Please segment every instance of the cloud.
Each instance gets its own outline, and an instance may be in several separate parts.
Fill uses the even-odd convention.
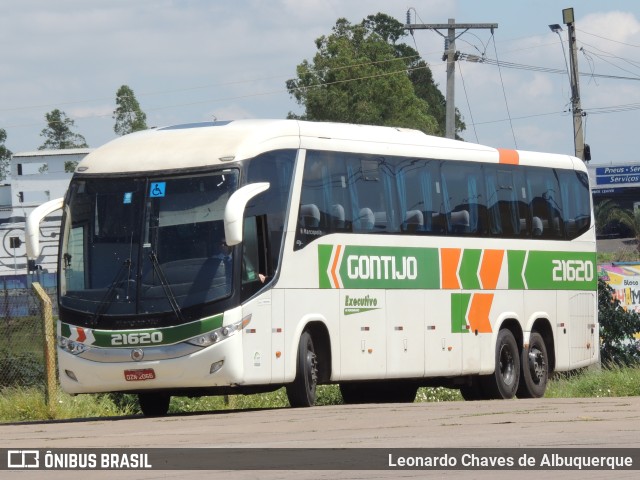
[[[611,11],[607,12],[589,14],[576,23],[577,33],[580,42],[585,43],[585,42],[613,53],[622,53],[630,50],[630,45],[624,44],[634,44],[636,48],[640,43],[640,22],[631,12]]]

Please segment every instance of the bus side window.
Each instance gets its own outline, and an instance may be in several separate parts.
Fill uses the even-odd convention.
[[[562,206],[560,192],[555,170],[530,167],[527,172],[527,187],[530,193],[530,206],[532,221],[532,234],[534,238],[551,239],[557,239],[563,237],[564,226],[562,220]]]
[[[241,245],[242,251],[241,282],[241,299],[245,300],[262,288],[262,284],[267,282],[270,269],[267,260],[267,248],[266,241],[267,239],[265,229],[266,225],[265,216],[252,217],[248,217],[244,219],[244,228],[243,241]]]
[[[462,234],[470,234],[476,236],[486,234],[488,221],[487,216],[486,196],[483,175],[482,164],[473,162],[441,162],[441,171],[443,199],[443,206],[447,221],[447,231],[455,235]]]
[[[396,169],[396,180],[399,202],[399,210],[403,217],[401,232],[408,234],[428,235],[444,233],[444,226],[439,208],[442,202],[440,198],[440,187],[435,170],[437,166],[433,161],[422,159],[407,159],[399,164]]]
[[[590,206],[590,195],[589,190],[588,177],[584,172],[580,172],[569,170],[558,170],[562,202],[562,217],[564,221],[564,227],[566,238],[570,240],[578,237],[589,229],[591,221]]]
[[[526,191],[522,186],[522,167],[498,166],[500,167],[485,166],[487,190],[487,206],[491,235],[502,237],[525,237],[529,235],[529,225],[528,204],[526,200]]]
[[[249,162],[247,173],[247,183],[269,182],[270,186],[268,190],[262,193],[252,202],[247,207],[246,217],[266,215],[266,232],[270,249],[268,255],[269,265],[274,271],[278,268],[287,215],[287,208],[290,197],[294,164],[297,152],[293,150],[281,150],[262,154]]]

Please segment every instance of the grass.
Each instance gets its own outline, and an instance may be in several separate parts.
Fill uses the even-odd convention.
[[[71,396],[59,391],[55,404],[47,407],[42,389],[34,387],[27,388],[3,388],[0,397],[0,422],[13,422],[81,418],[94,418],[120,416],[139,414],[136,397],[132,395],[122,394],[98,394]],[[586,370],[578,374],[556,376],[549,384],[546,395],[549,398],[590,398],[636,396],[640,396],[640,367],[613,367],[607,368]],[[242,395],[194,398],[176,397],[171,400],[170,413],[181,413],[247,409],[285,408],[289,406],[285,388],[270,393],[246,396]],[[462,400],[458,391],[444,388],[425,388],[419,389],[415,402],[437,402]],[[343,403],[337,384],[318,387],[318,405],[337,405]]]
[[[590,369],[578,375],[569,375],[559,376],[550,383],[545,396],[551,398],[592,398],[611,397],[640,396],[640,367],[633,368],[613,366],[599,370]]]

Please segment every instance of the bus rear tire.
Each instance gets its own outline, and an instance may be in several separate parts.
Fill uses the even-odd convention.
[[[541,398],[544,394],[546,390],[549,374],[549,364],[546,346],[543,338],[538,332],[532,332],[530,336],[528,348],[522,350],[520,384],[516,395],[520,398]]]
[[[138,403],[143,414],[148,417],[165,416],[168,412],[171,396],[167,394],[157,393],[140,393],[138,396]]]
[[[487,399],[510,399],[514,397],[518,389],[520,377],[520,353],[514,337],[511,331],[507,329],[503,329],[499,331],[497,338],[495,354],[495,369],[493,374],[481,377],[481,387]]]
[[[297,368],[295,380],[286,386],[286,391],[291,407],[310,407],[315,405],[316,399],[316,390],[318,378],[318,370],[317,359],[312,338],[309,332],[307,330],[301,334],[297,356]]]

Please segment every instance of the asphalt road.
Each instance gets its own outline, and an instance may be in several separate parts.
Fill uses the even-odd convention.
[[[132,417],[107,419],[87,419],[59,422],[10,424],[0,425],[0,448],[16,449],[99,448],[171,448],[185,456],[194,448],[369,448],[430,449],[517,448],[520,454],[534,448],[633,448],[640,452],[640,397],[587,399],[545,399],[525,400],[313,407],[309,409],[279,409],[175,415],[159,418]],[[640,478],[640,465],[633,471],[595,471],[491,470],[465,471],[445,469],[437,472],[420,470],[338,470],[341,465],[335,464],[336,470],[202,471],[155,470],[135,471],[20,471],[0,472],[0,478],[29,478],[152,479],[160,478],[307,479],[443,478],[626,478]],[[332,468],[330,456],[316,457]]]

